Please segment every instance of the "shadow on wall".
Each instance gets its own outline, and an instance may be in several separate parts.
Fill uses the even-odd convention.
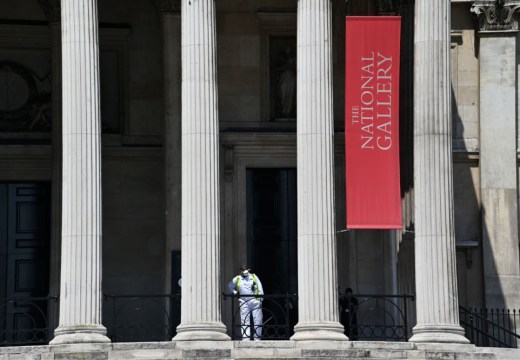
[[[397,270],[399,294],[415,294],[415,259],[414,236],[414,149],[413,98],[414,80],[413,76],[414,62],[414,8],[413,4],[400,6],[399,12],[402,21],[401,40],[400,98],[400,122],[399,126],[400,148],[400,163],[401,190],[403,222],[403,230],[398,237]],[[416,323],[415,302],[411,302],[409,324],[413,327]]]
[[[455,92],[457,88],[456,77],[454,76],[451,89],[452,97],[452,122],[454,162],[453,167],[454,214],[457,263],[457,274],[459,301],[459,305],[466,307],[482,306],[484,297],[483,288],[482,255],[482,218],[480,208],[480,200],[475,188],[480,186],[478,167],[478,161],[475,157],[475,149],[467,149],[464,134],[465,130],[464,125],[459,109]]]

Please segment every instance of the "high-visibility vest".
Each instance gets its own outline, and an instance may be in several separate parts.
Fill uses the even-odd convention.
[[[256,275],[252,273],[250,273],[251,276],[253,280],[253,284],[254,292],[255,295],[259,295],[259,291],[257,282]],[[235,290],[235,291],[239,292],[240,285],[241,279],[241,275],[238,275],[234,278],[236,279]]]

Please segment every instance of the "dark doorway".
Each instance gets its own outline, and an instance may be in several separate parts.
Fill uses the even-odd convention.
[[[265,294],[297,294],[297,216],[296,169],[247,169],[247,260],[253,272],[261,278]],[[279,304],[290,311],[290,321],[293,326],[297,321],[297,303],[294,299],[289,303]],[[264,300],[264,312],[268,303]]]
[[[46,343],[47,329],[47,302],[45,298],[48,294],[49,280],[50,199],[50,188],[48,183],[0,183],[0,341],[5,344]]]

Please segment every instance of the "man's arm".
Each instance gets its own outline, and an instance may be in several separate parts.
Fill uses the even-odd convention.
[[[256,276],[257,283],[258,289],[259,296],[260,295],[264,295],[264,292],[263,287],[260,280],[258,276]]]
[[[230,293],[236,295],[237,293],[236,289],[235,291],[236,285],[236,278],[235,276],[232,280],[232,281],[229,282],[228,287]]]

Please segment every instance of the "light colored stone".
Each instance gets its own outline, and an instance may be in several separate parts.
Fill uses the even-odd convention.
[[[516,41],[517,33],[490,32],[480,34],[479,56],[480,60],[480,176],[482,203],[482,230],[484,258],[484,279],[486,308],[520,308],[520,270],[518,240],[517,175],[516,163],[517,159],[516,121],[517,115],[516,82]]]
[[[133,350],[129,350],[111,351],[109,354],[109,360],[120,360],[143,359],[151,360],[154,359],[170,359],[181,358],[181,352],[178,350],[169,350],[147,349],[137,349]]]
[[[181,323],[177,328],[175,341],[229,340],[226,329],[221,320],[220,262],[220,202],[219,171],[219,139],[218,116],[216,60],[215,0],[181,1],[182,25],[182,197],[182,282]]]
[[[450,3],[442,0],[417,0],[415,4],[415,33],[414,124],[415,246],[417,317],[417,324],[414,328],[411,341],[418,342],[465,343],[469,342],[464,336],[464,331],[459,324],[456,274],[453,191],[452,136],[451,110],[450,63]]]
[[[106,335],[106,330],[101,324],[101,245],[102,229],[101,218],[101,136],[99,74],[99,63],[97,1],[64,0],[61,4],[62,18],[63,107],[63,190],[62,249],[59,327],[55,331],[54,344],[110,342]]]
[[[107,353],[110,360],[150,359],[177,359],[186,358],[209,359],[307,359],[311,358],[334,359],[419,359],[492,360],[516,360],[520,358],[520,349],[486,348],[478,348],[472,345],[427,343],[356,342],[353,349],[350,342],[328,342],[327,347],[323,347],[324,342],[318,341],[281,341],[269,349],[258,344],[263,342],[215,341],[202,342],[194,341],[192,342],[162,342],[115,344],[77,344],[57,346],[38,346],[2,348],[0,352],[0,360],[25,359],[39,359],[43,360],[60,359],[104,359]],[[305,343],[310,347],[299,347]],[[276,342],[265,342],[272,344]]]
[[[332,76],[332,6],[330,0],[300,0],[298,4],[297,71],[297,160],[298,178],[297,183],[298,205],[298,269],[299,321],[294,330],[293,340],[306,341],[304,340],[343,341],[348,339],[343,335],[344,328],[338,321],[338,310],[335,221],[334,188],[334,142]]]

